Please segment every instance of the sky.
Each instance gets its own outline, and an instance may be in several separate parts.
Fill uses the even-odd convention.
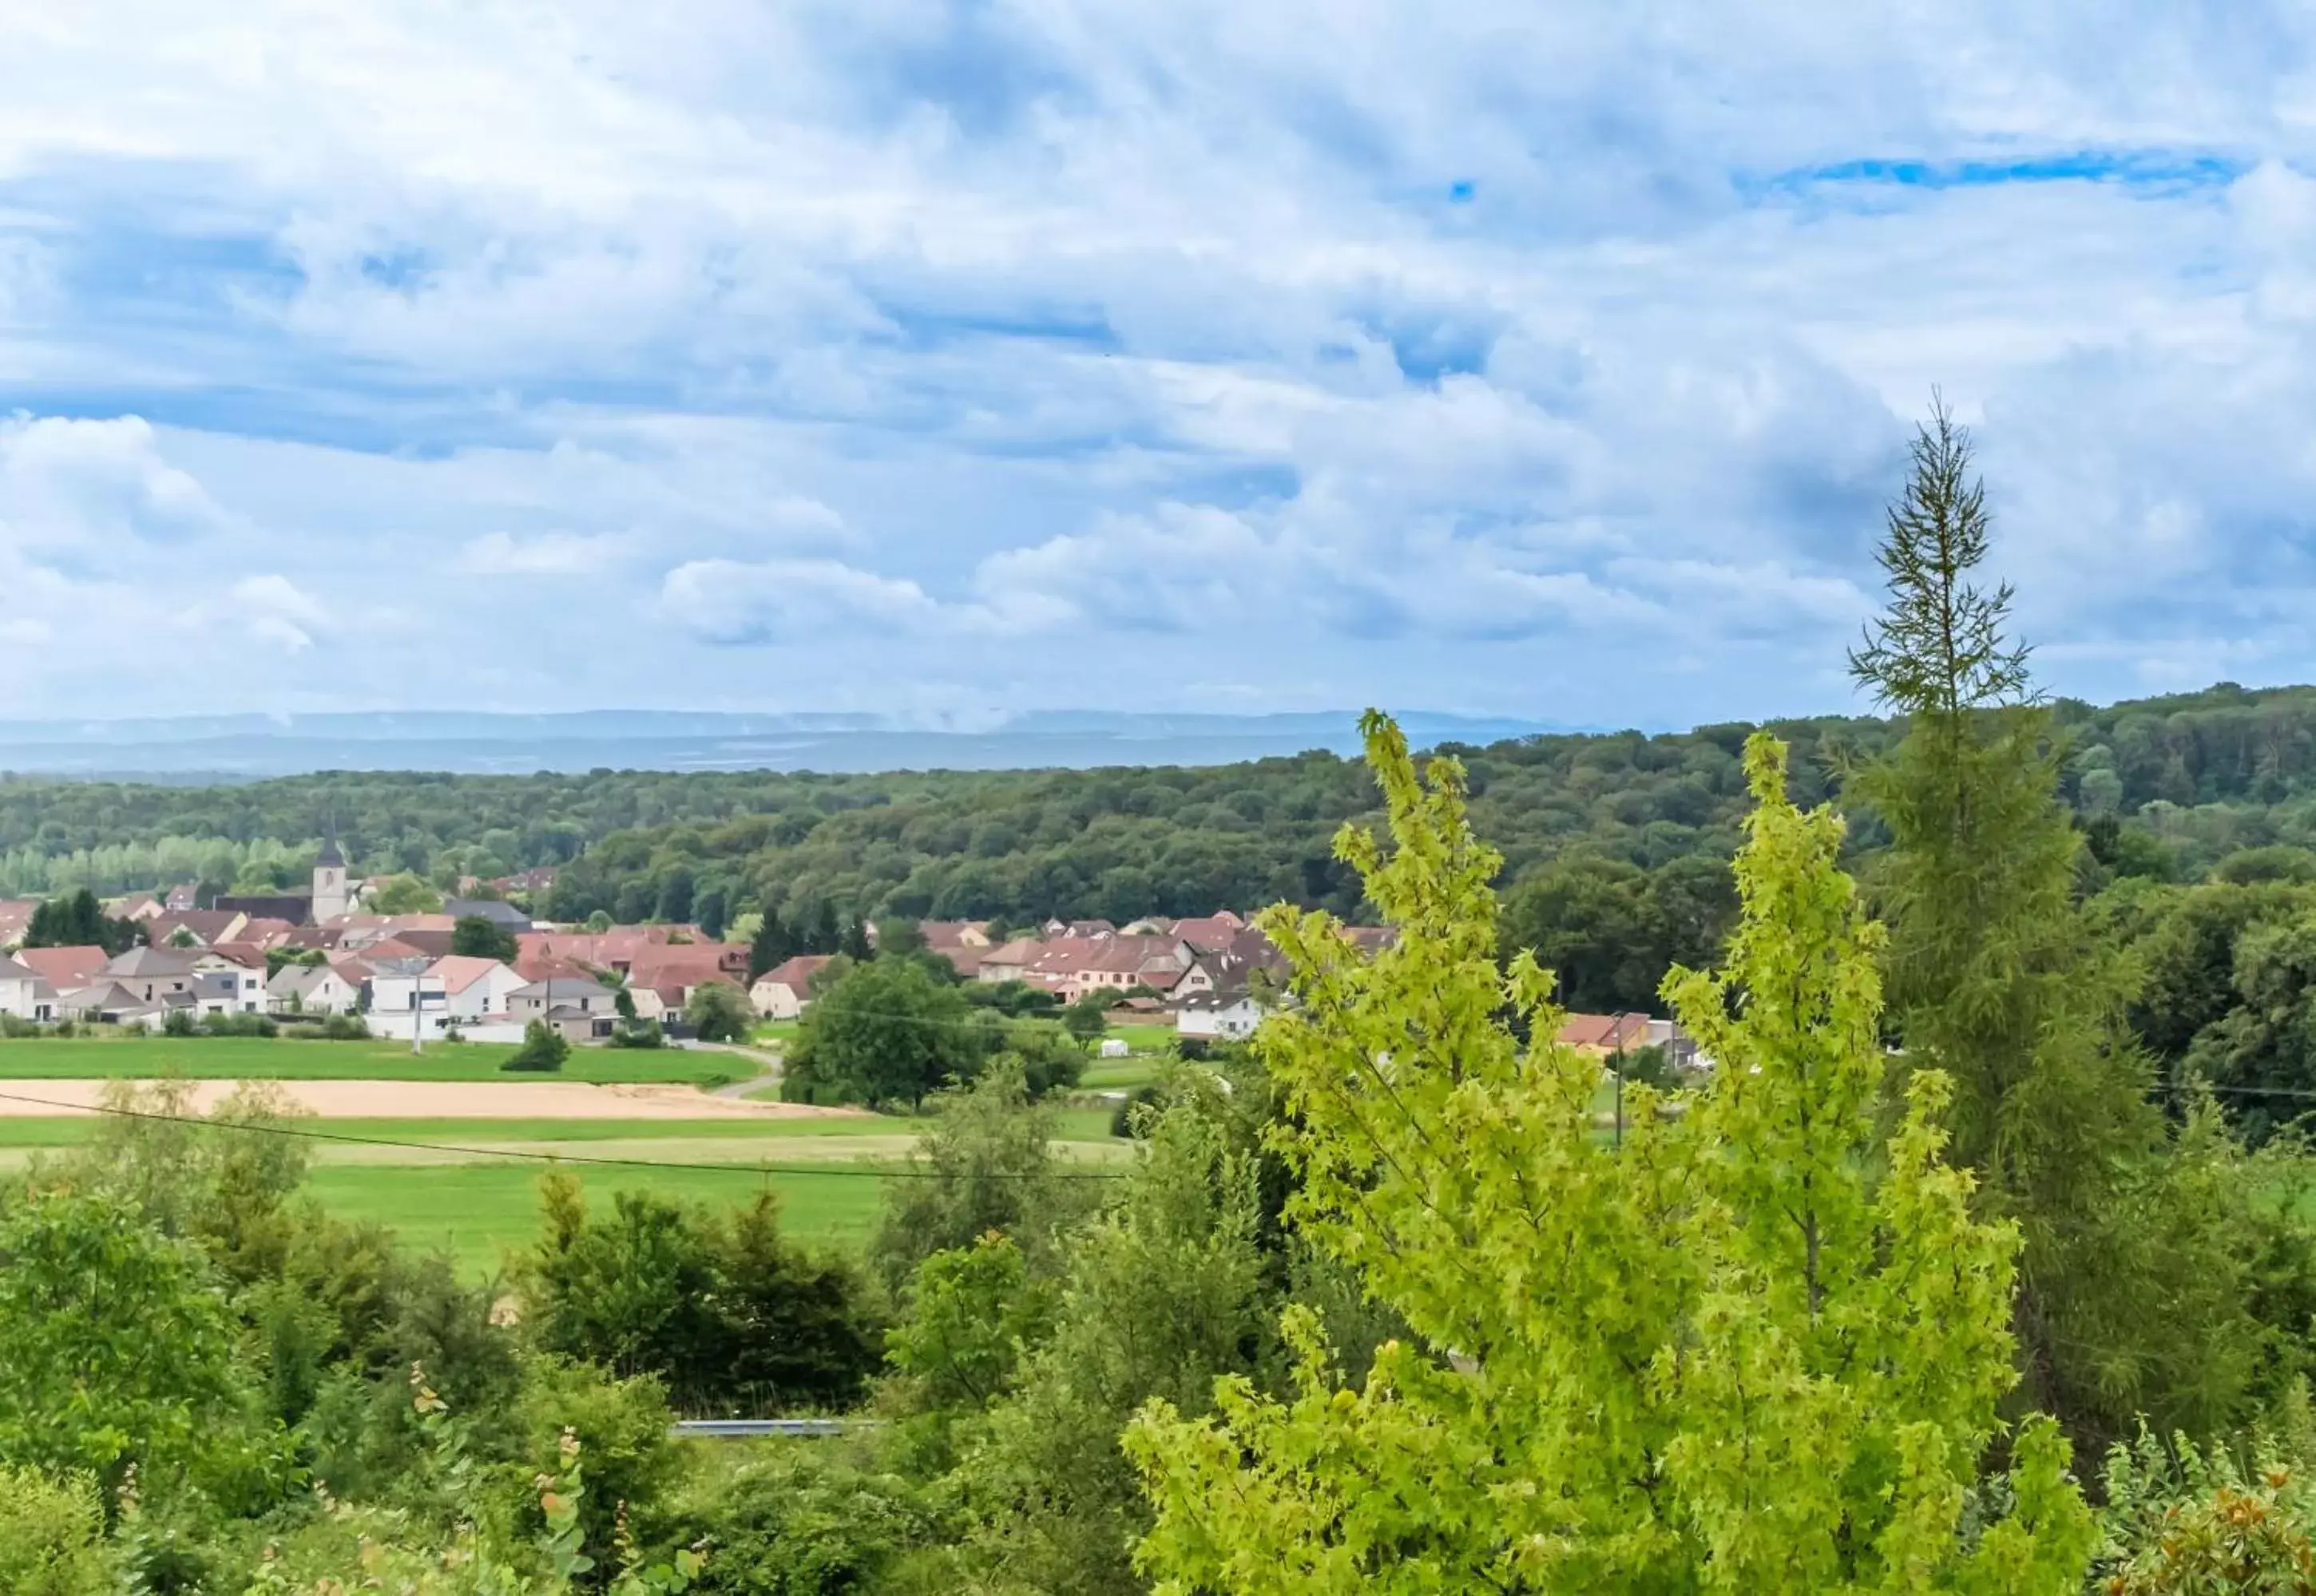
[[[1879,517],[1935,390],[1973,428],[2018,621],[2050,690],[2096,698],[2316,678],[2316,12],[2264,0],[2004,3],[1245,0],[246,0],[0,4],[0,715],[72,718],[247,710],[664,708],[879,711],[911,725],[981,725],[1027,709],[1312,710],[1376,705],[1644,727],[1855,706],[1843,652],[1876,604]]]

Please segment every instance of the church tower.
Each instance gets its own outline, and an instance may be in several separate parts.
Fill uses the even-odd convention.
[[[318,925],[345,914],[350,907],[345,862],[338,846],[333,820],[329,835],[320,852],[313,873],[312,908],[313,921]]]

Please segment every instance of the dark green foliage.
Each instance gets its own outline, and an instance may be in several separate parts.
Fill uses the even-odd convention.
[[[1011,1237],[1035,1271],[1051,1272],[1062,1232],[1091,1207],[1097,1183],[1073,1179],[1051,1149],[1058,1123],[1050,1109],[1032,1103],[1018,1068],[1002,1058],[968,1089],[949,1095],[911,1158],[921,1177],[891,1184],[879,1230],[869,1247],[872,1266],[898,1297],[921,1264],[935,1253],[969,1248],[986,1235]]]
[[[880,1353],[852,1272],[840,1264],[807,1255],[779,1237],[775,1201],[768,1195],[726,1214],[684,1207],[644,1193],[620,1192],[607,1216],[590,1216],[575,1180],[552,1175],[542,1183],[547,1233],[528,1262],[537,1340],[548,1350],[591,1359],[623,1375],[651,1374],[664,1382],[680,1406],[714,1412],[838,1406],[857,1399]]]
[[[693,1589],[702,1596],[845,1596],[896,1589],[886,1578],[913,1549],[935,1541],[942,1526],[923,1491],[900,1477],[864,1466],[833,1442],[753,1452],[730,1470],[707,1478],[673,1518],[668,1538],[679,1542],[701,1541],[708,1550],[706,1569]]]
[[[918,961],[899,959],[860,962],[819,993],[803,1017],[800,1035],[787,1052],[782,1095],[795,1102],[921,1104],[926,1096],[951,1080],[970,1079],[988,1051],[990,1036],[956,989],[937,980]]]
[[[561,1070],[570,1053],[570,1042],[543,1019],[533,1019],[526,1024],[524,1042],[500,1065],[503,1071],[529,1073],[550,1073]]]
[[[460,916],[454,923],[451,952],[457,955],[487,958],[512,965],[519,953],[519,944],[513,932],[485,916]]]
[[[704,981],[695,986],[685,1006],[684,1019],[701,1041],[727,1042],[746,1041],[754,1015],[744,993],[728,981]]]
[[[775,905],[768,900],[762,912],[760,926],[751,944],[750,977],[752,982],[797,952]]]
[[[47,900],[37,906],[28,925],[23,945],[30,947],[81,946],[96,945],[116,955],[142,941],[141,928],[134,922],[104,917],[94,893],[85,888],[68,897]]]
[[[1848,790],[1886,828],[1891,845],[1866,876],[1892,927],[1884,976],[1889,1014],[1910,1066],[1937,1066],[1954,1081],[1953,1154],[1977,1170],[1984,1205],[2018,1225],[2024,1242],[2016,1317],[2026,1406],[2056,1414],[2095,1451],[2145,1414],[2163,1424],[2203,1428],[2240,1422],[2259,1393],[2258,1353],[2267,1335],[2240,1294],[2223,1289],[2183,1298],[2182,1279],[2209,1280],[2246,1267],[2243,1215],[2266,1199],[2217,1163],[2195,1164],[2169,1148],[2165,1122],[2148,1096],[2149,1071],[2124,1022],[2134,972],[2075,903],[2081,838],[2061,800],[2058,732],[2053,713],[2031,701],[2023,650],[2004,634],[2009,588],[1982,590],[1972,579],[1988,545],[1982,495],[1969,471],[1968,439],[1941,410],[1915,441],[1913,476],[1893,511],[1881,558],[1891,577],[1891,603],[1851,661],[1860,681],[1909,719],[1902,741],[1857,771]]]
[[[260,1395],[240,1358],[229,1302],[208,1261],[192,1244],[165,1237],[128,1203],[93,1195],[52,1191],[17,1198],[0,1217],[0,1326],[6,1326],[6,1356],[0,1359],[0,1460],[45,1470],[85,1472],[111,1490],[133,1464],[152,1485],[185,1485],[245,1512],[279,1496],[290,1482],[290,1459],[264,1418]]]
[[[1725,863],[1697,856],[1676,859],[1651,872],[1620,860],[1578,854],[1552,861],[1521,880],[1507,896],[1499,932],[1506,954],[1526,948],[1558,977],[1563,1006],[1580,1012],[1653,1011],[1666,971],[1675,964],[1698,969],[1711,964],[1737,912],[1733,883]]]

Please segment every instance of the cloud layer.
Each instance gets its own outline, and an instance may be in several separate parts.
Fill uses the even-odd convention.
[[[1023,707],[1303,708],[1377,703],[1646,725],[1847,705],[1841,648],[1875,602],[1870,550],[1911,421],[1938,386],[1979,430],[2008,574],[2053,687],[2088,695],[2316,676],[2309,510],[2316,483],[2316,65],[2305,9],[2276,4],[2081,7],[1572,4],[885,0],[441,7],[389,0],[342,14],[260,0],[211,16],[119,0],[40,15],[0,61],[0,625],[17,715],[343,707],[648,705],[970,714]]]

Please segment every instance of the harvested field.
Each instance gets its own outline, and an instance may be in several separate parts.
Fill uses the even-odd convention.
[[[307,1112],[321,1118],[471,1120],[731,1120],[736,1122],[869,1117],[860,1111],[717,1096],[689,1086],[660,1084],[590,1084],[563,1080],[432,1081],[341,1079],[274,1079],[266,1084]],[[0,1117],[51,1117],[94,1111],[108,1084],[101,1079],[29,1079],[0,1082]],[[197,1110],[210,1111],[240,1083],[211,1078],[188,1083]]]

